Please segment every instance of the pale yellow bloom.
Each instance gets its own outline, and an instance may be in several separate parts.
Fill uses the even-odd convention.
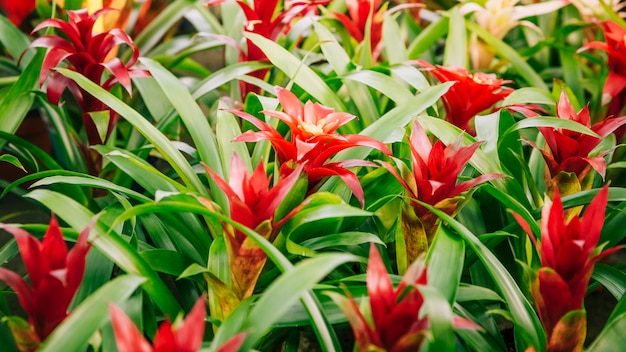
[[[537,27],[531,22],[521,20],[528,17],[540,15],[555,11],[568,4],[568,0],[554,0],[526,5],[519,4],[520,0],[487,0],[483,6],[469,1],[462,4],[460,9],[462,14],[472,13],[476,23],[488,31],[490,34],[499,39],[503,39],[508,32],[513,28],[517,26],[524,25],[533,28]],[[474,35],[471,37],[470,50],[470,56],[475,69],[488,68],[490,65],[494,55],[493,50],[487,46]]]
[[[602,6],[600,0],[569,0],[578,10],[582,18],[586,22],[591,22],[595,19],[603,21],[608,19],[608,15]],[[623,11],[626,6],[626,3],[621,0],[602,0],[603,3],[607,5],[622,18],[626,17],[626,12]]]

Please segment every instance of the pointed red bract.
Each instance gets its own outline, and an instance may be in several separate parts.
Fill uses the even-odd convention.
[[[346,29],[351,36],[358,42],[362,42],[368,30],[370,35],[370,45],[373,61],[377,60],[382,50],[382,28],[386,6],[381,6],[382,0],[347,0],[346,3],[348,11],[348,15],[338,12],[333,12],[333,16],[337,18]],[[371,18],[370,24],[368,29],[368,18]]]
[[[254,0],[251,6],[247,1],[236,0],[245,17],[243,32],[254,33],[276,42],[281,34],[288,32],[294,20],[311,12],[315,12],[317,6],[329,4],[330,0],[314,0],[286,1],[281,9],[281,2],[277,0]],[[268,59],[264,52],[255,44],[250,40],[246,40],[247,48],[246,52],[240,51],[239,62],[252,61],[267,61]],[[243,97],[250,92],[258,92],[260,88],[241,81],[241,93]],[[264,79],[269,69],[266,68],[248,73],[252,76],[260,79]],[[213,0],[205,3],[208,6],[215,6],[225,1],[223,0]]]
[[[604,216],[608,198],[608,187],[603,187],[589,205],[581,220],[577,215],[567,221],[558,189],[555,189],[554,201],[547,200],[542,211],[541,234],[541,242],[538,248],[542,266],[539,270],[532,290],[538,312],[550,341],[550,337],[556,325],[567,313],[583,309],[583,301],[595,263],[603,257],[616,251],[619,247],[598,253],[597,248],[604,220]],[[529,225],[519,216],[515,216],[517,220],[525,231],[531,235]]]
[[[489,109],[512,93],[513,89],[502,85],[510,82],[510,81],[499,79],[493,74],[488,74],[480,72],[472,73],[463,68],[454,68],[437,65],[433,65],[423,60],[418,60],[416,63],[432,74],[441,82],[455,82],[442,97],[442,99],[446,113],[445,120],[472,135],[476,134],[472,123],[473,119],[476,115]]]
[[[275,212],[295,185],[302,171],[301,166],[285,177],[280,179],[270,188],[271,178],[267,176],[262,163],[259,164],[252,175],[249,174],[243,160],[235,153],[231,159],[230,179],[228,183],[213,171],[207,165],[203,165],[211,177],[228,198],[230,205],[230,219],[256,231],[271,242],[278,233],[282,224],[296,213],[292,211],[281,219],[275,219]],[[232,288],[236,297],[241,300],[251,295],[267,257],[265,253],[256,243],[243,233],[229,225],[225,225],[225,238],[227,247]]]
[[[0,278],[16,291],[19,301],[29,318],[29,325],[42,342],[66,317],[68,308],[82,281],[85,269],[86,256],[91,244],[86,243],[93,224],[84,229],[79,235],[78,239],[72,249],[68,252],[57,221],[53,215],[42,243],[24,230],[8,225],[0,224],[0,228],[12,234],[15,238],[30,279],[30,285],[20,276],[0,266]]]
[[[14,25],[19,27],[23,21],[31,12],[35,10],[36,6],[36,0],[0,0],[0,7],[6,15],[7,17]]]
[[[117,11],[110,8],[104,8],[90,14],[84,9],[73,11],[67,11],[68,17],[68,22],[56,18],[44,20],[33,29],[33,34],[43,29],[55,28],[62,32],[65,37],[58,35],[45,35],[34,40],[29,47],[42,47],[48,49],[42,67],[40,75],[40,86],[47,82],[47,95],[50,102],[54,104],[59,104],[63,92],[67,89],[71,92],[82,110],[86,133],[90,144],[100,144],[104,143],[115,127],[118,117],[116,113],[79,87],[76,83],[59,73],[53,70],[62,66],[80,73],[107,91],[111,90],[118,82],[130,95],[131,91],[131,78],[149,76],[146,71],[133,68],[139,57],[139,52],[137,47],[129,36],[119,28],[115,28],[99,33],[94,33],[94,26],[100,17],[110,11]],[[89,113],[102,111],[108,111],[110,115],[107,130],[104,139],[102,139]],[[112,56],[121,45],[125,45],[130,49],[132,54],[126,63]]]
[[[422,258],[413,263],[407,270],[398,287],[394,288],[385,266],[375,245],[371,243],[367,272],[366,276],[370,307],[373,320],[373,327],[366,319],[353,299],[346,300],[334,297],[335,301],[339,304],[346,315],[353,330],[359,351],[373,351],[377,350],[392,351],[418,351],[430,326],[429,317],[420,315],[424,299],[417,285],[427,285],[427,271]],[[469,329],[478,329],[477,325],[459,317],[455,317],[453,323],[456,328]]]
[[[411,205],[422,222],[426,231],[431,237],[434,233],[436,217],[427,209],[413,200],[418,200],[436,207],[450,215],[457,210],[456,202],[447,202],[477,185],[503,176],[494,174],[483,175],[457,184],[458,177],[480,145],[480,141],[467,146],[463,146],[461,136],[445,148],[442,142],[438,141],[433,145],[419,122],[415,121],[410,139],[412,172],[402,175],[392,166],[387,163],[383,163],[386,169],[395,176],[405,189]]]
[[[538,127],[546,141],[546,147],[540,149],[548,168],[550,177],[554,178],[561,172],[574,173],[581,182],[588,175],[590,171],[594,170],[604,177],[606,170],[606,162],[603,157],[610,151],[603,151],[596,155],[589,154],[600,144],[601,140],[622,126],[626,124],[626,116],[608,119],[591,126],[590,114],[587,106],[578,112],[574,110],[564,89],[558,102],[556,114],[558,118],[573,121],[589,128],[596,133],[599,137],[568,130],[549,127]],[[530,144],[536,147],[533,143]]]
[[[237,137],[234,141],[245,142],[256,142],[262,140],[268,140],[272,145],[276,153],[277,158],[281,165],[280,170],[281,177],[286,177],[298,166],[303,166],[303,172],[307,174],[310,189],[314,189],[321,180],[329,176],[339,176],[349,187],[362,206],[364,206],[363,190],[355,175],[346,167],[357,166],[373,166],[374,164],[362,161],[327,162],[334,156],[343,150],[358,146],[364,146],[377,149],[390,156],[391,151],[382,143],[369,137],[358,135],[340,135],[335,130],[357,117],[348,113],[336,112],[331,108],[309,101],[304,104],[291,92],[281,87],[276,87],[277,96],[283,108],[283,112],[275,111],[261,111],[266,115],[275,117],[286,123],[291,133],[291,139],[287,140],[277,130],[253,116],[242,111],[230,111],[234,114],[251,123],[261,131],[248,131]]]
[[[204,334],[206,310],[206,298],[204,294],[197,301],[191,311],[183,321],[175,326],[171,324],[169,320],[163,321],[154,337],[152,346],[142,335],[127,315],[120,309],[113,305],[109,305],[109,311],[114,331],[117,349],[121,352],[196,352],[200,350],[202,343]]]
[[[607,52],[609,73],[603,87],[603,103],[610,103],[608,114],[611,115],[619,114],[626,100],[626,45],[624,38],[626,35],[626,29],[616,22],[610,21],[605,21],[600,23],[604,36],[604,42],[596,41],[590,42],[579,49],[579,52],[592,49],[601,50]]]

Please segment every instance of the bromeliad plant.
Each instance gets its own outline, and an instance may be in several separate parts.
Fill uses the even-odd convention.
[[[605,245],[599,245],[608,196],[608,187],[603,187],[590,204],[582,217],[575,216],[570,220],[566,217],[560,194],[555,190],[554,200],[547,199],[542,211],[541,237],[539,245],[528,224],[517,214],[516,218],[522,227],[531,238],[539,252],[541,266],[535,274],[532,285],[532,293],[547,336],[547,351],[582,351],[587,329],[586,312],[582,305],[595,264],[603,258],[621,248],[615,247],[603,251]]]
[[[135,68],[140,52],[131,38],[119,27],[98,33],[95,27],[98,20],[108,12],[117,11],[108,7],[89,14],[86,9],[74,11],[67,11],[68,21],[54,18],[45,20],[33,29],[33,34],[44,29],[57,28],[63,35],[46,35],[36,38],[29,47],[39,47],[48,49],[40,71],[39,84],[46,87],[47,98],[50,103],[59,105],[63,94],[66,90],[70,91],[82,114],[82,121],[87,140],[87,147],[91,145],[105,144],[113,132],[119,117],[117,113],[77,85],[74,81],[55,71],[56,68],[63,66],[80,73],[107,91],[111,91],[118,84],[131,94],[132,88],[131,77],[148,77],[147,71]],[[127,46],[131,52],[130,58],[125,62],[115,56],[122,45]],[[87,150],[82,150],[90,162],[92,157]],[[100,165],[93,165],[95,174],[99,171]]]
[[[594,169],[603,179],[606,171],[606,162],[605,157],[611,150],[600,151],[595,149],[604,139],[626,123],[626,116],[605,119],[605,120],[591,126],[591,120],[589,110],[587,106],[577,113],[572,106],[564,89],[558,102],[556,114],[558,118],[573,121],[591,129],[597,136],[590,135],[564,129],[557,129],[550,127],[538,127],[546,142],[546,147],[540,150],[547,165],[545,180],[547,185],[556,185],[562,193],[566,195],[577,191],[589,189],[592,183],[594,174],[589,172]]]
[[[371,244],[370,248],[366,278],[372,324],[365,316],[354,299],[344,297],[336,293],[328,293],[344,312],[354,332],[358,351],[418,351],[428,337],[428,329],[430,325],[429,316],[422,310],[426,300],[420,291],[420,286],[428,285],[427,271],[422,257],[411,264],[403,276],[398,286],[394,287],[380,255],[375,245]],[[467,329],[477,329],[478,326],[459,317],[453,317],[454,328]]]
[[[330,176],[338,176],[346,183],[362,206],[364,206],[364,197],[362,188],[356,175],[346,167],[367,166],[374,166],[373,163],[361,160],[328,161],[336,154],[347,149],[360,146],[375,148],[386,154],[392,154],[385,144],[366,136],[354,135],[342,135],[336,132],[338,128],[357,117],[343,112],[336,112],[331,108],[309,101],[303,105],[293,93],[281,87],[276,87],[276,92],[284,112],[272,111],[260,111],[266,115],[277,118],[287,124],[291,135],[289,140],[268,124],[243,111],[231,111],[236,115],[251,123],[261,131],[248,131],[235,139],[236,142],[255,142],[267,139],[272,145],[276,153],[276,157],[280,165],[280,173],[282,177],[288,176],[296,169],[301,166],[308,179],[309,190],[315,190],[319,185],[321,181]]]
[[[250,176],[243,161],[236,153],[231,158],[230,178],[228,183],[205,165],[207,171],[215,181],[220,189],[227,195],[230,204],[229,213],[232,220],[255,231],[266,240],[273,241],[279,232],[281,225],[294,215],[298,208],[288,211],[281,207],[287,196],[298,197],[293,191],[302,171],[302,165],[285,177],[280,179],[270,188],[271,178],[267,176],[263,164],[259,164]],[[230,284],[228,289],[221,287],[227,284],[221,282],[217,285],[219,278],[208,276],[209,290],[214,290],[218,298],[219,305],[211,306],[213,315],[221,319],[225,318],[243,300],[251,296],[267,258],[266,254],[258,244],[239,230],[228,224],[224,224],[224,237],[227,249]],[[209,208],[213,207],[207,200],[201,200]]]
[[[582,1],[423,1],[336,0],[66,1],[37,1],[26,18],[0,0],[0,196],[0,220],[5,223],[0,236],[0,351],[300,351],[305,345],[316,351],[603,351],[621,344],[626,317],[623,253],[625,213],[623,131],[623,35],[626,28],[614,2],[598,5],[591,19]],[[51,142],[47,150],[26,140],[32,121],[38,121]],[[51,213],[56,214],[49,226],[37,223]],[[6,166],[16,167],[17,178],[4,171]],[[594,308],[600,300],[613,312]],[[602,315],[607,323],[590,323]],[[44,233],[43,242],[30,236]]]
[[[41,242],[36,238],[24,230],[10,225],[2,224],[1,228],[14,236],[29,276],[30,286],[19,274],[0,266],[0,279],[4,281],[17,293],[20,304],[29,317],[28,325],[20,317],[9,317],[8,322],[17,344],[21,351],[34,351],[67,316],[70,305],[82,281],[85,269],[86,257],[90,247],[88,239],[92,226],[88,226],[80,234],[73,248],[68,251],[57,219],[53,216]]]
[[[400,172],[389,163],[383,163],[386,169],[398,180],[405,190],[407,200],[403,202],[398,229],[404,241],[408,264],[414,261],[421,255],[426,253],[433,241],[439,225],[437,216],[421,204],[422,202],[432,206],[450,215],[458,214],[466,198],[465,193],[477,185],[503,176],[498,174],[481,175],[457,184],[457,180],[476,150],[481,146],[479,142],[463,147],[462,134],[451,144],[446,146],[439,140],[432,144],[421,124],[416,121],[413,126],[409,142],[411,154],[411,170],[401,161],[396,162]]]

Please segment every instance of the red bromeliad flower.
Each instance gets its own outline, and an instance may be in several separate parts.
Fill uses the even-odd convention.
[[[358,351],[388,351],[392,352],[407,351],[418,351],[427,335],[430,324],[428,316],[421,314],[424,299],[417,285],[427,285],[427,272],[423,259],[415,261],[407,270],[397,288],[394,288],[385,266],[375,245],[371,244],[366,278],[373,325],[373,327],[360,310],[359,305],[352,299],[348,299],[336,293],[328,293],[331,297],[342,309],[352,327],[355,337]],[[452,321],[456,328],[473,329],[479,328],[474,323],[455,316]]]
[[[205,327],[205,304],[206,299],[204,295],[197,301],[189,314],[181,323],[172,325],[169,320],[164,321],[160,326],[154,337],[152,345],[148,342],[129,317],[119,308],[113,305],[109,305],[109,311],[114,332],[117,349],[121,352],[196,352],[200,350],[202,344]]]
[[[601,23],[604,35],[605,42],[594,41],[587,44],[582,47],[578,52],[591,49],[596,49],[604,51],[608,54],[608,63],[609,73],[603,88],[603,103],[610,103],[609,112],[610,115],[620,114],[626,98],[624,94],[626,87],[626,44],[624,39],[626,35],[626,29],[614,22],[610,21],[606,21]]]
[[[472,123],[474,117],[478,114],[490,108],[513,92],[512,88],[502,85],[511,82],[506,80],[497,79],[495,75],[478,72],[473,74],[463,68],[451,68],[438,65],[434,66],[427,62],[419,59],[416,63],[423,67],[433,75],[441,82],[457,81],[442,97],[443,102],[446,113],[446,120],[456,126],[465,131],[471,135],[475,135],[475,131]]]
[[[387,5],[381,6],[382,0],[346,0],[349,16],[338,12],[333,12],[333,14],[345,27],[349,34],[358,42],[362,42],[365,38],[367,30],[368,18],[371,18],[369,30],[372,58],[375,62],[382,50],[382,26]]]
[[[234,154],[231,162],[230,179],[228,183],[205,165],[206,170],[229,199],[230,205],[230,216],[232,220],[256,231],[268,240],[272,240],[284,222],[288,220],[295,212],[291,212],[281,219],[275,219],[275,212],[292,189],[299,177],[303,167],[297,168],[294,172],[284,178],[280,178],[274,186],[270,188],[271,178],[266,175],[263,163],[259,164],[252,175],[249,175],[244,163],[238,155]],[[266,259],[265,252],[249,237],[229,226],[225,226],[226,230],[225,236],[229,259],[232,282],[232,289],[238,299],[242,300],[252,294],[256,282]]]
[[[517,214],[513,214],[518,222],[531,238],[538,249],[542,267],[538,271],[532,290],[539,314],[548,337],[548,351],[581,351],[585,338],[586,326],[583,301],[595,263],[603,257],[621,248],[617,247],[601,253],[602,247],[597,247],[604,221],[604,216],[608,198],[608,187],[603,187],[589,205],[582,219],[577,216],[568,221],[557,188],[552,203],[547,199],[542,211],[541,236],[541,246],[538,245],[528,224]]]
[[[303,171],[307,174],[311,190],[323,179],[330,176],[339,176],[349,187],[362,206],[364,205],[364,195],[357,176],[345,168],[357,166],[373,166],[373,164],[362,160],[352,160],[337,162],[328,162],[329,159],[342,150],[357,146],[365,146],[375,148],[386,154],[390,155],[391,151],[382,143],[366,136],[356,135],[339,135],[336,130],[357,116],[342,112],[336,112],[331,108],[309,101],[303,105],[293,93],[281,87],[276,87],[277,96],[285,112],[271,111],[262,111],[262,113],[279,119],[287,124],[291,132],[291,141],[286,140],[277,130],[253,116],[241,111],[230,111],[238,116],[250,122],[261,131],[248,131],[237,137],[234,141],[255,142],[262,140],[269,140],[276,152],[276,157],[281,164],[280,173],[282,177],[289,175],[298,165],[303,166]]]
[[[244,26],[244,31],[257,34],[273,41],[277,41],[280,35],[288,31],[294,19],[316,9],[318,5],[327,5],[331,0],[297,0],[285,1],[281,10],[279,0],[254,0],[252,6],[246,1],[238,0],[237,3],[243,12],[246,19]],[[251,41],[247,39],[247,53],[241,52],[240,57],[240,61],[267,61],[268,59],[264,52]],[[258,91],[258,89],[242,81],[242,95],[252,92]],[[269,69],[263,69],[250,73],[250,75],[260,79],[264,79]],[[206,3],[207,6],[213,6],[221,3],[227,0],[211,0]]]
[[[139,54],[138,49],[131,39],[123,30],[116,28],[100,33],[95,33],[93,28],[98,18],[112,9],[106,8],[89,15],[86,9],[74,11],[67,11],[68,17],[68,22],[58,19],[47,19],[34,28],[33,33],[50,27],[59,29],[66,37],[55,35],[48,35],[35,39],[29,47],[41,47],[49,49],[43,63],[40,75],[40,86],[48,81],[46,90],[49,101],[54,104],[59,104],[62,93],[68,88],[83,111],[83,121],[89,144],[100,144],[104,143],[115,127],[118,117],[117,113],[111,110],[101,102],[81,89],[74,81],[52,70],[65,62],[68,69],[78,72],[108,91],[118,83],[130,94],[132,77],[144,77],[148,75],[146,71],[132,68],[138,60]],[[132,56],[126,63],[116,57],[109,57],[122,44],[128,45],[132,52]],[[103,112],[108,114],[108,123],[107,130],[102,135],[98,130],[92,116]]]
[[[556,114],[558,118],[574,121],[588,127],[600,137],[596,137],[573,131],[548,127],[539,127],[539,130],[545,138],[547,147],[540,150],[547,164],[550,178],[553,179],[561,173],[573,173],[581,184],[592,168],[604,177],[606,169],[606,162],[603,156],[609,151],[602,152],[594,156],[589,155],[604,138],[626,123],[626,116],[608,119],[591,126],[589,110],[587,106],[576,114],[566,94],[563,90],[557,106]],[[547,179],[546,184],[553,183]]]
[[[24,230],[8,225],[0,224],[0,228],[12,234],[15,238],[25,265],[30,281],[30,285],[19,275],[0,266],[0,279],[6,282],[17,294],[20,304],[28,315],[31,332],[27,332],[33,339],[32,343],[37,343],[45,339],[67,316],[67,310],[82,281],[84,273],[86,256],[90,246],[87,241],[92,224],[82,231],[72,249],[68,251],[56,218],[53,216],[41,242]]]
[[[403,208],[402,217],[402,225],[405,229],[405,237],[414,232],[418,238],[406,239],[410,262],[416,259],[419,254],[426,251],[436,232],[437,228],[436,222],[438,218],[429,210],[419,204],[416,200],[429,204],[451,215],[460,210],[458,207],[464,197],[460,195],[477,185],[503,176],[496,174],[482,175],[467,181],[457,184],[458,176],[465,167],[481,143],[477,142],[467,146],[462,146],[462,135],[446,147],[438,140],[433,146],[420,123],[415,121],[410,139],[412,172],[403,168],[399,174],[394,167],[387,163],[383,163],[386,169],[395,176],[405,189],[409,198],[408,205]]]
[[[0,9],[5,13],[7,17],[14,25],[19,27],[23,21],[31,12],[35,10],[36,6],[36,0],[22,0],[18,1],[12,0],[0,0]]]

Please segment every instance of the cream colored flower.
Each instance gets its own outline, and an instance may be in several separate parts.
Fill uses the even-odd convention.
[[[568,4],[568,0],[554,0],[526,5],[519,5],[520,0],[487,0],[483,7],[477,3],[468,1],[462,4],[460,9],[462,14],[467,14],[472,13],[477,24],[487,30],[490,34],[499,39],[503,39],[508,32],[514,27],[522,25],[533,28],[537,27],[531,22],[521,20],[528,17],[540,15],[555,11]],[[474,69],[489,68],[494,55],[493,50],[480,40],[473,34],[471,38],[470,47],[470,55]]]

